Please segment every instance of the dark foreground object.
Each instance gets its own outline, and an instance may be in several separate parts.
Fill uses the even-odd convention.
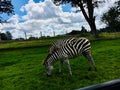
[[[88,86],[83,88],[75,89],[78,90],[120,90],[120,79],[115,79],[117,80],[114,80],[102,83],[94,85]]]

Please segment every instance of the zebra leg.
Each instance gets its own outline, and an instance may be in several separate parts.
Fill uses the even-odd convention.
[[[93,64],[95,71],[97,71],[97,69],[93,58],[90,50],[88,51],[86,51],[82,53],[87,59],[89,64],[89,66],[88,70],[90,71]]]
[[[64,61],[67,66],[68,69],[71,76],[72,76],[72,73],[69,61],[67,58],[65,61]]]

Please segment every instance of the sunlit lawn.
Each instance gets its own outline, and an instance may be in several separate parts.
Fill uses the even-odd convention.
[[[90,71],[87,70],[88,66],[87,60],[82,56],[78,57],[74,59],[70,60],[71,67],[73,72],[73,76],[70,76],[65,65],[63,66],[63,70],[61,74],[58,74],[58,62],[55,64],[54,69],[52,73],[52,77],[47,77],[45,73],[45,69],[42,64],[42,62],[47,54],[48,48],[48,46],[43,47],[34,47],[21,49],[7,50],[0,50],[0,90],[47,90],[71,90],[86,86],[103,82],[115,79],[120,78],[120,39],[116,39],[112,40],[108,40],[92,41],[92,48],[93,56],[97,66],[98,70],[96,73],[94,70]]]

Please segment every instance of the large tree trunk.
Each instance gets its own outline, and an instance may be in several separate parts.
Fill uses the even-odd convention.
[[[96,31],[96,27],[94,23],[91,24],[93,25],[90,25],[91,30],[94,37],[96,38],[100,37],[98,35],[97,29]]]
[[[96,27],[95,20],[95,18],[91,19],[90,20],[89,18],[88,23],[91,29],[91,31],[94,37],[97,38],[99,37],[98,34]]]
[[[1,31],[0,33],[0,42],[1,40]]]
[[[80,8],[83,14],[91,29],[91,31],[94,37],[97,38],[98,38],[98,35],[95,22],[95,16],[93,16],[94,10],[94,8],[91,0],[89,0],[87,1],[88,15],[87,14],[85,10],[82,2],[81,1],[79,2],[81,3],[75,2],[79,4],[78,5]]]

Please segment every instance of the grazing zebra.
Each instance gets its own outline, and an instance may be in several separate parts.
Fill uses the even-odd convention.
[[[62,46],[66,44],[75,42],[76,40],[76,38],[74,37],[68,37],[70,38],[61,39],[63,40],[58,40],[52,44],[52,45],[49,49],[47,57],[51,54],[52,54],[52,52],[57,50]]]
[[[54,51],[58,49],[62,46],[68,43],[72,43],[77,40],[76,39],[75,37],[69,37],[71,38],[62,39],[64,40],[59,40],[53,43],[51,47],[50,46],[48,53],[49,51],[49,55],[50,54]]]
[[[82,54],[88,59],[89,63],[89,71],[91,68],[92,63],[96,71],[96,66],[92,57],[91,53],[91,49],[89,40],[85,38],[80,38],[78,39],[72,43],[68,43],[64,45],[63,45],[58,49],[54,51],[52,51],[52,53],[48,55],[44,61],[44,63],[46,70],[47,75],[49,76],[51,75],[51,71],[53,67],[53,64],[58,60],[60,60],[59,71],[60,73],[61,71],[61,67],[64,61],[65,64],[66,63],[67,66],[69,71],[70,75],[72,75],[72,73],[69,61],[70,58],[73,58],[80,55],[81,54]]]

